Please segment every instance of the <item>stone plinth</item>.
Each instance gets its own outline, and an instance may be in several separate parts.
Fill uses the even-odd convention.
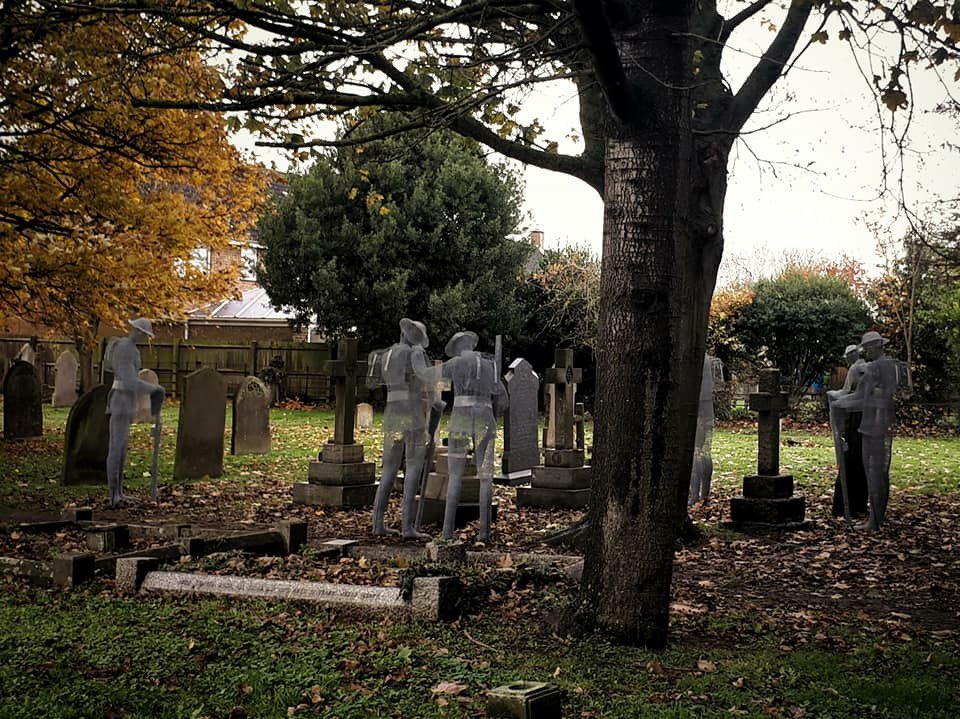
[[[434,470],[428,476],[424,487],[423,498],[422,523],[442,525],[445,513],[449,475],[447,448],[438,446],[435,453]],[[461,528],[473,521],[478,520],[480,515],[480,481],[477,475],[475,464],[468,458],[464,468],[464,475],[461,481],[461,491],[455,517],[455,526]],[[497,503],[493,502],[491,520],[495,522],[497,514]]]
[[[342,508],[352,508],[372,506],[376,493],[375,462],[364,462],[363,448],[362,444],[337,444],[330,441],[320,453],[320,460],[311,462],[308,469],[308,481],[294,484],[294,501],[303,504]]]
[[[584,454],[582,450],[549,448],[544,450],[544,464],[534,467],[530,487],[517,487],[517,507],[525,507],[564,509],[579,509],[587,507],[589,501],[592,467],[584,464]]]
[[[513,683],[490,690],[487,694],[487,716],[491,718],[506,719],[561,719],[564,696],[563,690],[556,686],[538,682],[518,681]]]

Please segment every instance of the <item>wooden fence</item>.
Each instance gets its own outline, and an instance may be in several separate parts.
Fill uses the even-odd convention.
[[[146,342],[139,346],[142,360],[142,367],[154,370],[168,394],[179,395],[184,376],[201,367],[214,368],[226,376],[230,397],[245,376],[260,373],[277,355],[283,360],[286,377],[284,384],[284,396],[326,401],[331,397],[330,377],[324,370],[325,362],[332,357],[328,343],[283,342],[251,342],[246,344],[228,343],[192,342],[188,340]],[[65,350],[74,346],[71,340],[38,340],[37,355],[38,370],[45,388],[53,388],[56,357]],[[29,338],[16,337],[12,338],[0,338],[0,359],[9,364]],[[96,375],[102,377],[107,341],[102,340],[95,354],[94,369]]]

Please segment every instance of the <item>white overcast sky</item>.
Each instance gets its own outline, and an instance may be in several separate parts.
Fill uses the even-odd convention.
[[[833,27],[830,43],[812,46],[788,75],[778,83],[744,130],[759,128],[787,115],[792,116],[771,128],[749,134],[731,152],[729,184],[725,210],[725,261],[721,268],[721,283],[733,274],[736,261],[756,271],[774,265],[786,253],[810,253],[832,259],[845,254],[862,260],[868,269],[878,264],[877,239],[866,222],[878,223],[901,234],[904,226],[895,196],[878,198],[884,162],[875,100],[844,42],[838,41]],[[935,200],[960,196],[957,152],[944,146],[955,139],[957,122],[931,110],[947,96],[933,71],[914,71],[915,104],[913,110],[910,152],[905,155],[905,194],[908,204],[921,216],[935,212]],[[531,167],[521,168],[525,182],[526,228],[543,230],[547,246],[588,245],[599,256],[602,243],[602,201],[597,193],[580,181],[563,174]],[[555,83],[526,100],[524,114],[538,117],[547,130],[546,136],[559,141],[561,152],[577,154],[579,147],[565,136],[579,128],[577,94],[572,84]],[[724,73],[736,90],[774,35],[761,21],[762,14],[734,34],[724,54]],[[887,147],[891,184],[899,182],[899,167],[891,161]],[[950,70],[944,72],[951,91],[958,89]],[[767,18],[778,24],[782,11],[778,10]],[[882,61],[870,73],[885,74]],[[733,1],[727,3],[734,13],[743,4]],[[264,160],[277,158],[273,153],[258,153]]]

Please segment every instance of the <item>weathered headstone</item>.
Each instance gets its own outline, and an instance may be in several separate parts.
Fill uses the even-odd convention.
[[[369,429],[373,427],[374,412],[372,404],[366,403],[358,403],[356,406],[356,416],[355,425],[357,429]]]
[[[19,361],[25,362],[36,367],[37,355],[36,351],[29,341],[23,344],[19,350],[15,359]]]
[[[504,415],[503,426],[504,438],[502,464],[502,476],[494,478],[499,483],[515,485],[528,482],[534,466],[540,463],[540,450],[538,432],[538,397],[540,381],[529,362],[522,358],[517,358],[510,366],[504,380],[509,398],[509,405]]]
[[[137,396],[137,405],[134,419],[134,423],[143,424],[154,424],[154,418],[151,412],[151,406],[150,395],[146,393],[139,393]],[[141,369],[138,374],[139,378],[144,381],[153,384],[159,384],[159,379],[157,373],[151,369]]]
[[[743,495],[730,499],[731,525],[739,529],[788,529],[805,527],[805,497],[793,495],[793,476],[779,472],[780,415],[787,406],[787,393],[781,391],[779,369],[765,369],[760,371],[759,392],[749,395],[749,408],[758,412],[758,474],[745,476],[743,483]]]
[[[52,407],[71,407],[77,399],[77,393],[76,389],[79,366],[78,356],[72,350],[64,350],[56,360],[56,364]]]
[[[354,433],[356,414],[356,381],[366,375],[367,362],[358,360],[358,341],[354,338],[340,339],[336,360],[326,362],[326,371],[335,381],[335,415],[334,436],[321,451],[319,460],[310,462],[307,481],[294,484],[294,501],[303,504],[337,507],[359,507],[372,506],[376,493],[375,462],[364,462],[363,445],[355,442]]]
[[[63,470],[60,482],[65,485],[80,484],[107,484],[106,462],[109,448],[109,417],[106,413],[109,388],[105,385],[97,385],[78,399],[73,405],[68,416],[65,433]]]
[[[554,367],[547,370],[544,381],[555,386],[551,403],[549,420],[553,445],[545,446],[543,450],[544,463],[533,468],[530,487],[519,487],[517,493],[517,505],[521,507],[566,508],[585,508],[589,500],[592,468],[584,463],[584,449],[577,446],[576,427],[576,384],[582,381],[582,370],[573,366],[573,350],[556,350]]]
[[[179,416],[174,472],[174,479],[192,479],[207,476],[214,478],[221,476],[223,469],[224,439],[227,387],[226,379],[213,368],[201,368],[184,377]]]
[[[231,455],[269,454],[271,446],[270,421],[270,400],[269,391],[265,383],[253,376],[248,376],[241,383],[233,400],[232,413]]]
[[[43,433],[42,410],[42,389],[33,365],[27,362],[18,360],[13,363],[4,380],[3,392],[4,396],[3,410],[4,426],[4,439],[23,439],[40,437]]]

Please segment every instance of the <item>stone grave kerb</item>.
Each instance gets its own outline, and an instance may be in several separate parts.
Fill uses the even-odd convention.
[[[748,395],[748,407],[758,413],[758,455],[757,474],[761,476],[774,476],[779,474],[780,420],[781,413],[788,407],[788,393],[780,391],[781,384],[780,371],[774,368],[760,370],[758,392]]]
[[[582,382],[582,369],[574,366],[573,349],[560,349],[555,351],[555,365],[545,371],[543,381],[547,384],[556,385],[555,399],[550,408],[551,415],[550,421],[554,423],[554,449],[561,450],[575,449],[574,424],[576,385]]]
[[[355,443],[354,437],[355,423],[357,378],[367,375],[367,362],[358,359],[358,340],[354,338],[344,338],[339,341],[337,359],[326,361],[324,370],[334,379],[335,393],[335,425],[333,443],[339,445],[351,445]]]

